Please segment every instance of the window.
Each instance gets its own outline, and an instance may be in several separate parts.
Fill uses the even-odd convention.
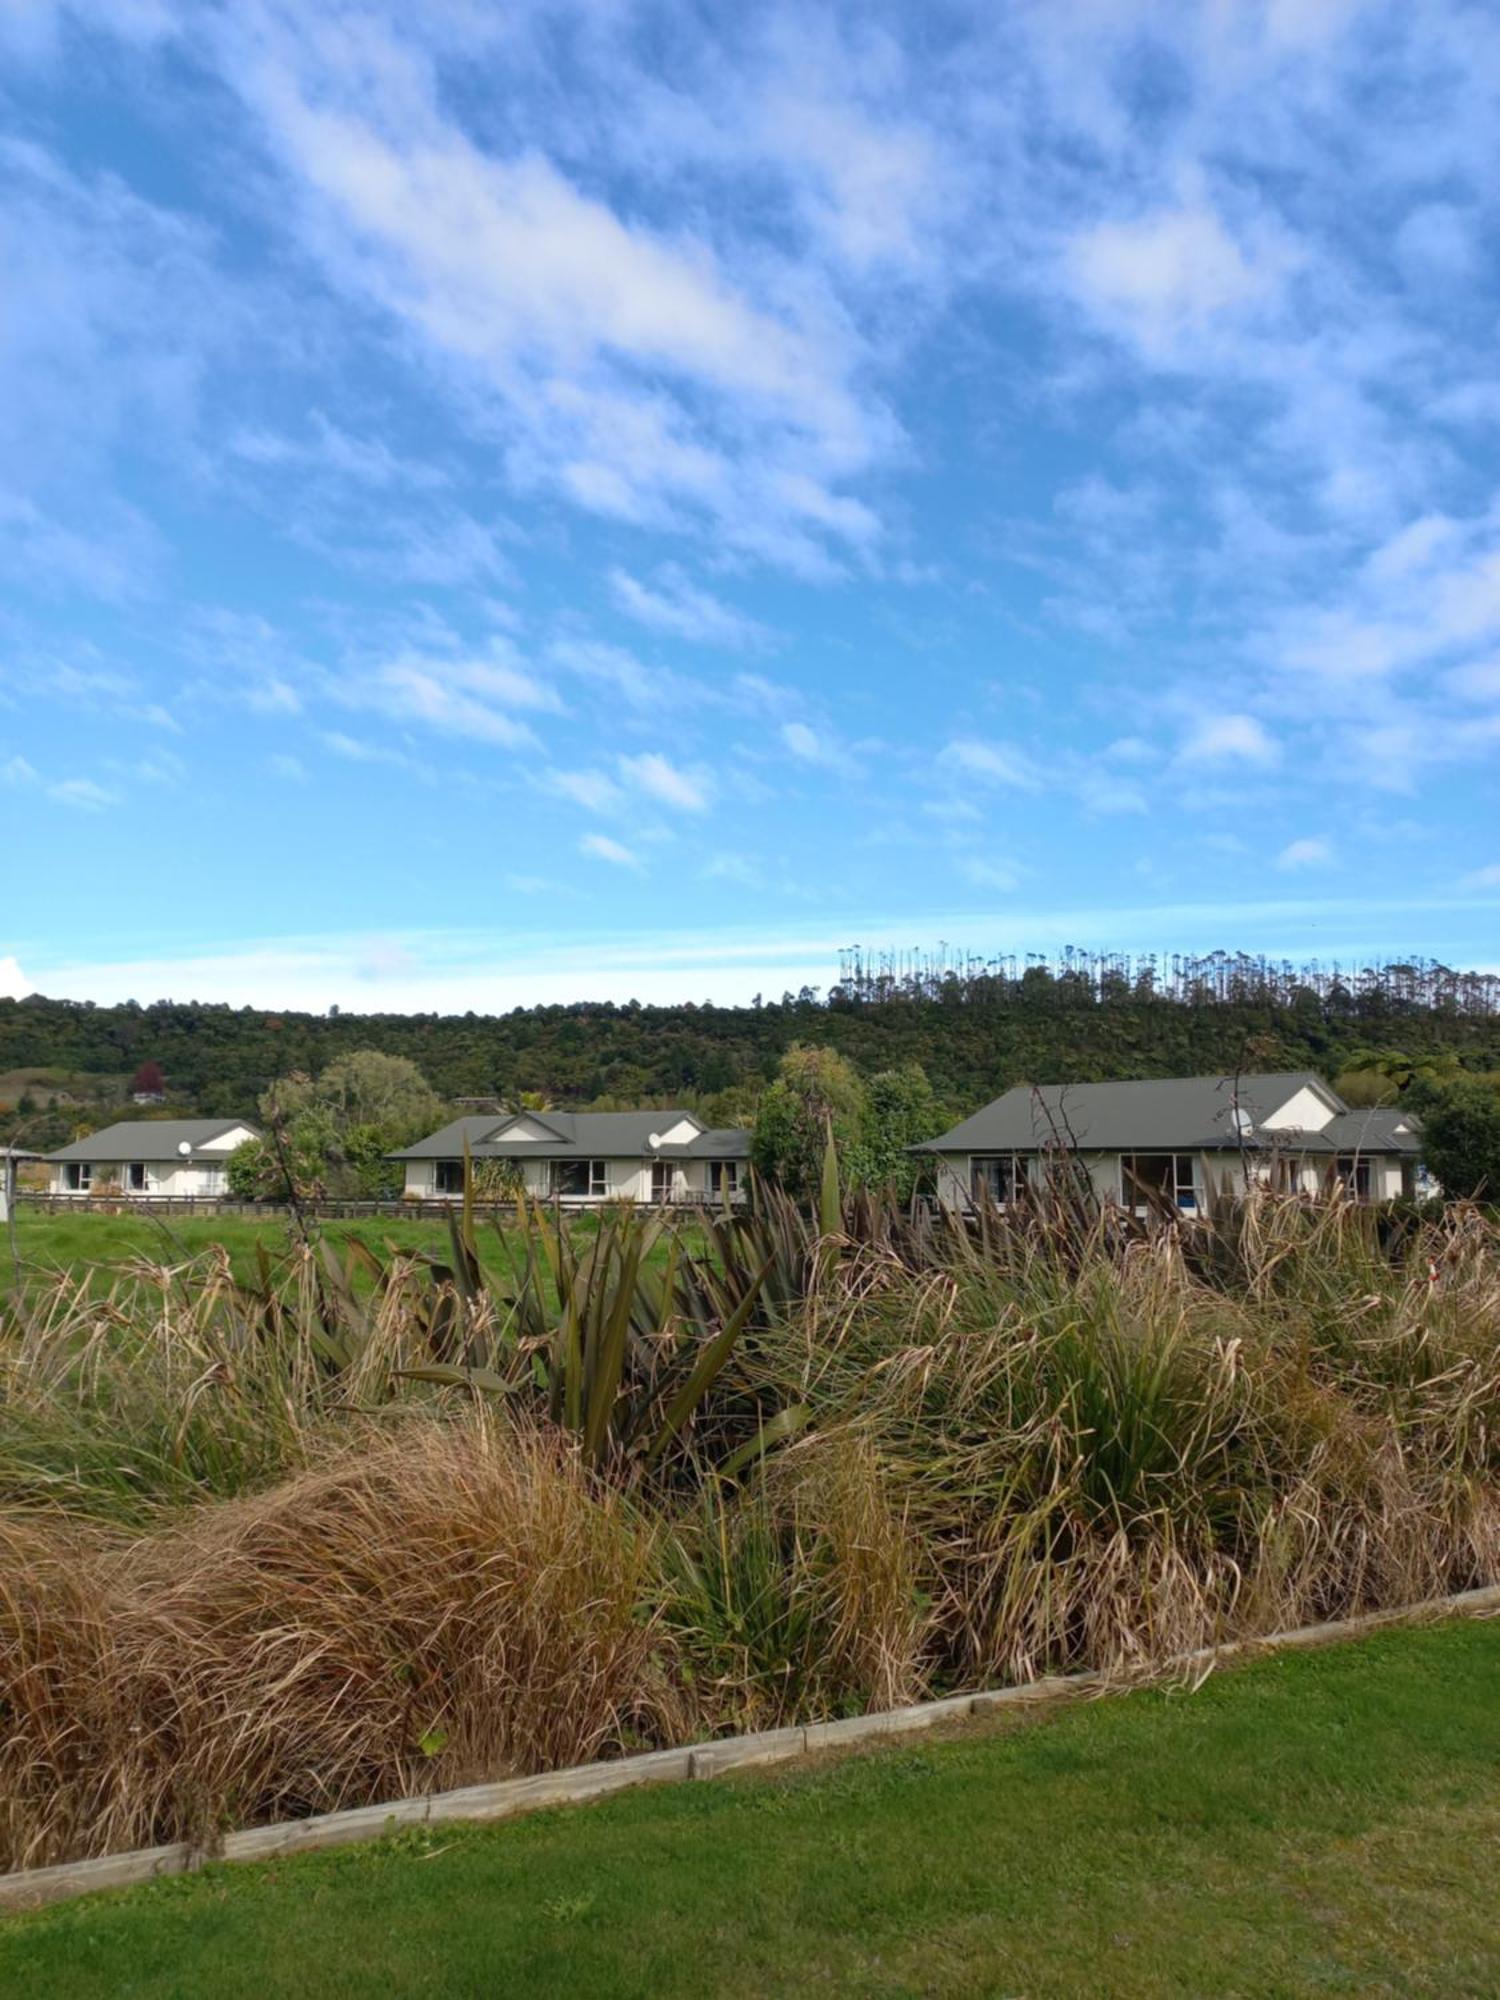
[[[219,1162],[201,1164],[199,1191],[208,1194],[218,1194],[223,1192],[224,1182],[224,1168]]]
[[[561,1160],[552,1162],[552,1193],[565,1198],[603,1198],[608,1192],[606,1162],[602,1160]]]
[[[1350,1198],[1362,1201],[1370,1201],[1372,1190],[1371,1161],[1367,1155],[1338,1155],[1336,1166],[1337,1178]]]
[[[658,1202],[670,1202],[674,1194],[675,1172],[672,1162],[657,1160],[652,1163],[651,1182],[651,1200]]]
[[[464,1162],[460,1160],[440,1160],[435,1161],[434,1172],[434,1190],[439,1195],[462,1195],[464,1188]]]
[[[65,1164],[64,1177],[65,1188],[69,1191],[86,1191],[90,1188],[92,1180],[92,1164],[85,1162],[71,1162]]]
[[[1127,1207],[1142,1209],[1161,1202],[1187,1211],[1198,1207],[1193,1154],[1123,1154],[1121,1163],[1122,1203]]]
[[[125,1185],[128,1192],[146,1192],[148,1186],[146,1165],[141,1162],[127,1163],[125,1171]]]
[[[1026,1162],[1023,1157],[1012,1154],[971,1158],[971,1196],[976,1203],[1008,1204],[1024,1193],[1028,1178]]]
[[[734,1196],[739,1190],[739,1161],[711,1161],[709,1165],[709,1184],[711,1193],[716,1196]]]

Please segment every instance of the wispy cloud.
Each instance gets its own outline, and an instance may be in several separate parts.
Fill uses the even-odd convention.
[[[800,720],[783,723],[780,730],[781,741],[793,757],[800,762],[835,770],[849,770],[853,761],[828,731],[821,731]]]
[[[1296,839],[1284,846],[1276,856],[1276,866],[1283,871],[1295,871],[1328,867],[1335,858],[1331,843],[1323,837],[1308,836]]]
[[[620,568],[612,569],[609,578],[611,590],[621,609],[642,624],[676,637],[710,645],[740,648],[765,642],[767,629],[692,582],[677,565],[664,565],[650,585]]]
[[[657,802],[678,810],[701,813],[709,804],[710,788],[706,777],[682,770],[660,753],[652,752],[619,759],[619,769],[629,784]]]
[[[449,658],[439,655],[407,655],[381,665],[367,678],[350,676],[344,683],[345,698],[355,705],[376,707],[395,719],[419,724],[439,732],[514,749],[534,747],[538,739],[525,715],[559,712],[563,706],[554,688],[520,666],[499,646],[490,657]]]
[[[1189,765],[1244,765],[1264,767],[1276,764],[1280,755],[1279,746],[1263,723],[1252,715],[1232,712],[1203,715],[1193,722],[1183,739],[1179,753],[1181,761]]]
[[[612,837],[599,833],[590,833],[581,838],[578,851],[586,857],[602,861],[615,866],[636,869],[642,866],[639,856],[630,848]]]
[[[1024,753],[1010,745],[972,738],[959,738],[950,742],[942,753],[941,762],[951,770],[985,784],[1029,792],[1041,789],[1041,780],[1030,760]]]
[[[120,803],[119,794],[86,777],[72,777],[48,784],[45,788],[48,796],[59,803],[77,810],[94,813],[103,811]]]

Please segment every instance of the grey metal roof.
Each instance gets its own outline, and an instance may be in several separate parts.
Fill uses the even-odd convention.
[[[257,1129],[239,1117],[237,1118],[121,1121],[46,1155],[49,1162],[125,1163],[194,1158],[210,1141],[239,1126],[258,1136]],[[220,1161],[227,1156],[220,1150],[207,1156]],[[185,1141],[191,1149],[186,1157],[179,1150]]]
[[[1322,1134],[1338,1152],[1376,1151],[1415,1154],[1420,1150],[1422,1127],[1420,1119],[1413,1114],[1394,1107],[1372,1107],[1348,1110],[1335,1117]]]
[[[461,1158],[466,1138],[474,1159],[635,1158],[744,1158],[749,1156],[750,1133],[735,1128],[699,1132],[691,1141],[652,1148],[650,1138],[693,1114],[671,1109],[601,1113],[527,1112],[519,1115],[555,1136],[536,1139],[498,1139],[492,1136],[514,1122],[514,1115],[497,1117],[493,1114],[463,1117],[390,1157],[397,1159]]]
[[[920,1150],[944,1153],[1029,1152],[1060,1144],[1088,1150],[1238,1150],[1241,1144],[1296,1143],[1310,1150],[1336,1150],[1320,1133],[1260,1132],[1260,1124],[1304,1088],[1313,1088],[1347,1116],[1347,1107],[1314,1072],[1275,1073],[1039,1086],[1019,1085]],[[1240,1108],[1250,1113],[1251,1129],[1243,1142],[1233,1127],[1236,1089]]]

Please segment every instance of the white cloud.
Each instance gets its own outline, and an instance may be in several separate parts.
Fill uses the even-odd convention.
[[[554,664],[594,684],[613,689],[633,706],[646,709],[681,697],[685,685],[666,670],[648,667],[627,649],[602,641],[568,638],[555,641],[548,649],[548,659]]]
[[[628,615],[655,629],[689,641],[738,648],[764,642],[765,628],[691,582],[676,565],[664,565],[650,586],[619,567],[611,570],[608,578],[615,600]]]
[[[1500,890],[1500,863],[1486,865],[1470,872],[1462,878],[1461,887],[1468,890]]]
[[[996,859],[969,855],[960,860],[960,871],[968,881],[978,887],[1010,892],[1017,888],[1021,879],[1019,869]]]
[[[942,761],[952,769],[985,782],[1032,793],[1041,788],[1041,779],[1028,758],[1012,746],[970,738],[951,740],[942,753]]]
[[[1320,837],[1303,837],[1288,843],[1276,856],[1276,866],[1283,871],[1293,871],[1330,866],[1334,857],[1331,843]]]
[[[694,812],[704,811],[708,803],[708,785],[705,779],[682,771],[659,753],[645,753],[637,756],[618,758],[618,768],[629,783],[658,802],[677,809]]]
[[[1261,722],[1250,714],[1232,713],[1201,716],[1193,725],[1182,743],[1179,754],[1182,761],[1188,764],[1244,764],[1266,768],[1279,760],[1279,746]]]
[[[597,859],[616,866],[637,869],[641,866],[640,860],[633,850],[611,837],[598,833],[589,833],[579,841],[579,852],[586,857]]]
[[[693,231],[680,204],[670,228],[614,206],[537,147],[487,148],[453,119],[413,36],[402,38],[364,20],[357,38],[296,31],[261,19],[226,30],[220,55],[226,80],[251,106],[301,217],[305,242],[344,293],[403,327],[441,372],[464,371],[506,409],[507,465],[516,484],[558,488],[583,509],[635,521],[712,521],[716,535],[745,550],[793,563],[827,562],[826,542],[865,541],[870,520],[838,487],[885,450],[895,431],[886,411],[855,384],[861,342],[819,289],[768,255],[729,269],[709,235]]]
[[[59,803],[85,812],[100,812],[120,803],[118,795],[88,778],[74,777],[49,784],[46,788],[47,795]]]
[[[856,775],[859,767],[857,757],[828,729],[819,730],[800,720],[792,720],[782,723],[779,733],[783,745],[797,761],[829,770],[848,777]]]
[[[620,787],[605,773],[595,770],[555,770],[547,772],[543,782],[548,789],[594,813],[613,813],[623,808],[625,799]]]
[[[13,754],[0,767],[0,783],[16,788],[28,787],[39,782],[39,774],[23,755]]]
[[[404,655],[378,668],[369,679],[347,678],[343,684],[344,697],[356,705],[375,706],[395,719],[416,722],[440,732],[512,748],[531,747],[538,741],[532,728],[515,713],[557,713],[563,707],[554,689],[514,664],[498,646],[491,657],[449,658],[438,655]]]
[[[410,761],[401,751],[351,736],[345,732],[332,730],[318,731],[320,741],[335,755],[349,762],[385,764],[405,767]]]
[[[1175,362],[1186,343],[1204,338],[1217,318],[1274,295],[1281,282],[1284,259],[1263,246],[1249,255],[1209,204],[1201,201],[1130,220],[1099,223],[1080,233],[1071,246],[1070,267],[1075,292],[1104,325],[1133,339],[1152,362]]]
[[[558,924],[550,910],[538,910],[532,930],[414,933],[398,939],[406,968],[382,987],[382,1005],[395,1011],[456,1013],[608,999],[672,1003],[712,996],[727,1003],[827,983],[841,947],[857,936],[869,949],[910,947],[912,916],[845,904],[834,922],[653,930],[636,923],[611,930]],[[1346,960],[1384,952],[1386,940],[1420,921],[1446,954],[1450,921],[1471,922],[1468,901],[1421,894],[1367,900],[1306,896],[1228,904],[1223,900],[1137,904],[1121,898],[1079,905],[1052,895],[1006,911],[1011,934],[1046,949],[1086,937],[1103,948],[1134,948],[1141,937],[1169,937],[1184,951],[1211,950],[1228,935],[1263,939],[1272,958],[1314,953],[1330,935],[1340,938]],[[231,948],[188,943],[173,955],[88,961],[28,948],[23,989],[105,1004],[145,996],[175,995],[278,1010],[349,1005],[371,956],[371,939],[331,932],[314,936],[250,939]],[[925,933],[984,956],[996,946],[992,928],[969,907],[937,908],[928,903],[921,912]]]
[[[273,753],[267,760],[268,768],[273,775],[287,782],[305,784],[308,778],[308,774],[301,760],[293,755],[285,753]]]

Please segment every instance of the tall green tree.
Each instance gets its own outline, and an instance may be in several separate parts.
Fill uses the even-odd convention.
[[[797,1044],[785,1053],[776,1078],[760,1097],[752,1143],[752,1160],[758,1171],[781,1185],[796,1200],[813,1201],[819,1192],[828,1142],[831,1137],[841,1161],[856,1156],[865,1131],[866,1092],[853,1066],[834,1049]]]
[[[907,1149],[940,1133],[949,1122],[921,1064],[911,1061],[873,1075],[867,1085],[861,1137],[848,1164],[849,1180],[902,1201],[909,1200],[922,1174],[924,1161]]]
[[[1475,1077],[1413,1093],[1423,1123],[1423,1157],[1448,1197],[1478,1199],[1500,1204],[1500,1085],[1494,1077]]]
[[[268,1137],[239,1148],[228,1163],[229,1186],[238,1194],[283,1199],[291,1189],[302,1199],[331,1197],[376,1198],[399,1191],[400,1172],[387,1156],[445,1122],[446,1108],[413,1061],[374,1050],[358,1050],[331,1063],[315,1078],[298,1071],[278,1080],[262,1095],[260,1107]]]
[[[315,1079],[299,1072],[278,1080],[262,1100],[262,1110],[267,1119],[279,1116],[288,1122],[307,1112],[323,1113],[338,1132],[347,1133],[367,1126],[396,1136],[394,1143],[407,1143],[433,1130],[446,1116],[444,1104],[413,1060],[373,1049],[361,1049],[330,1062]]]

